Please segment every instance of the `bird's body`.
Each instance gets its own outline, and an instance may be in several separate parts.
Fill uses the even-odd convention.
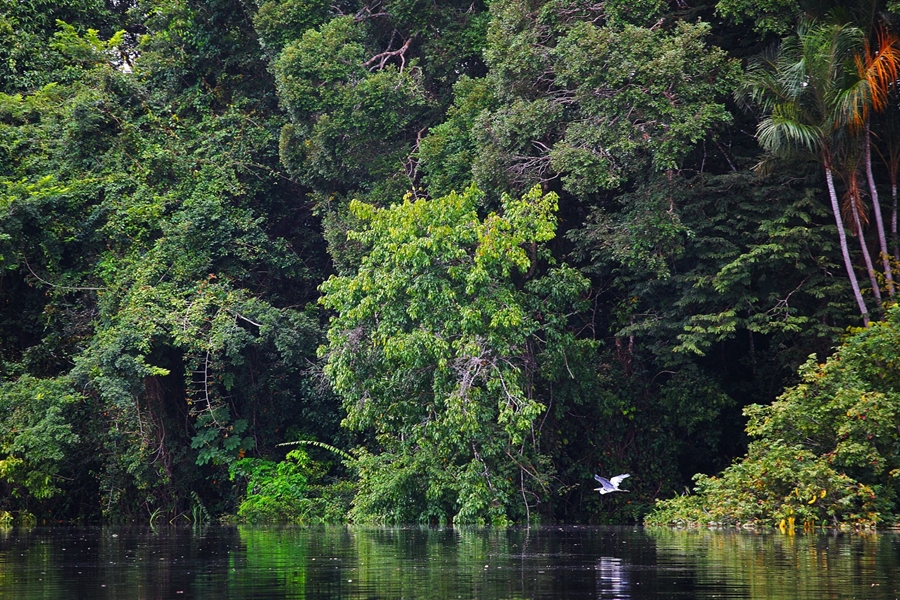
[[[595,474],[594,479],[601,484],[601,487],[595,488],[601,495],[614,492],[628,492],[629,490],[620,489],[619,486],[624,479],[630,476],[629,474],[623,474],[612,477],[608,479]]]

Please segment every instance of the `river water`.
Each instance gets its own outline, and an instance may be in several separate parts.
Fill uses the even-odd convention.
[[[519,529],[306,527],[212,527],[204,529],[156,529],[109,527],[42,527],[0,530],[0,598],[30,599],[181,598],[247,599],[251,598],[380,599],[456,598],[475,599],[547,599],[582,598],[635,599],[712,598],[807,599],[854,598],[875,600],[900,598],[900,535],[894,533],[786,535],[776,532],[759,534],[724,531],[693,531],[571,526]]]

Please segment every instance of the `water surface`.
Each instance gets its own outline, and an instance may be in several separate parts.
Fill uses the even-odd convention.
[[[615,599],[710,598],[823,599],[830,598],[900,599],[900,537],[896,534],[826,534],[787,536],[777,533],[758,534],[720,531],[684,531],[597,527],[549,527],[525,529],[458,529],[321,527],[214,527],[201,530],[178,529],[42,527],[0,531],[0,598],[215,598],[220,600],[259,598],[373,599],[418,598],[516,599],[603,598]]]

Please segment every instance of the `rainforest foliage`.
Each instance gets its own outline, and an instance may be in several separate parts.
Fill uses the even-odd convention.
[[[249,521],[400,523],[635,522],[696,479],[699,493],[662,503],[653,522],[865,524],[891,521],[900,510],[896,388],[900,315],[893,307],[898,267],[897,188],[900,160],[898,8],[894,2],[576,0],[441,1],[203,0],[0,0],[0,510],[4,519],[185,522],[227,515]],[[630,494],[596,495],[591,475],[630,472]]]
[[[750,405],[744,410],[748,420],[747,431],[753,438],[746,456],[732,464],[719,476],[696,475],[698,495],[682,496],[660,502],[648,521],[657,524],[726,524],[763,525],[776,523],[783,527],[829,525],[873,526],[892,521],[900,487],[900,384],[897,374],[897,348],[900,343],[900,307],[893,306],[885,320],[855,332],[825,363],[819,364],[814,355],[800,368],[801,382],[789,389],[770,405]]]

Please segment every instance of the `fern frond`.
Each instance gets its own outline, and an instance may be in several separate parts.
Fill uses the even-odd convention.
[[[326,443],[314,440],[296,440],[298,441],[287,442],[276,445],[278,446],[309,445],[319,447],[330,451],[349,461],[356,461],[355,457],[345,451]]]

